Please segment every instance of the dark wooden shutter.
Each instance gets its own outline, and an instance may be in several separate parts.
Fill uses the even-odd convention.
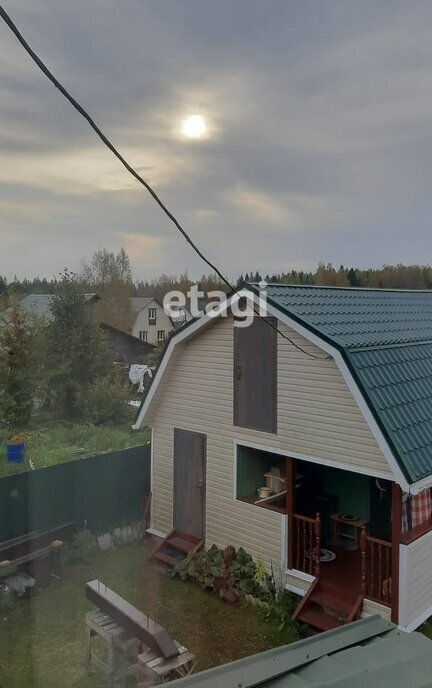
[[[277,332],[266,320],[276,326],[275,318],[255,318],[252,325],[244,328],[234,327],[234,425],[271,433],[276,432],[276,357]]]

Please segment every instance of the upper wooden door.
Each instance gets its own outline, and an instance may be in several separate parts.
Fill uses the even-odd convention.
[[[173,523],[174,529],[182,533],[194,536],[200,539],[204,537],[205,493],[206,435],[175,428],[174,433],[174,512]]]
[[[238,426],[272,433],[276,432],[276,353],[277,333],[275,329],[276,321],[272,318],[256,318],[248,328],[234,327],[234,425]]]

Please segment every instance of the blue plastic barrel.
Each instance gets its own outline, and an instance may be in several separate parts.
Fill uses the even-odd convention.
[[[24,461],[25,451],[25,441],[17,443],[7,443],[7,458],[9,463],[15,463],[19,464]]]

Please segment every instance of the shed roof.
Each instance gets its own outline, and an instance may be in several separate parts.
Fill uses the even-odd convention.
[[[356,381],[361,392],[387,440],[401,469],[410,484],[432,474],[432,291],[371,289],[301,286],[269,284],[266,289],[268,302],[340,350]],[[250,288],[257,293],[259,285],[251,284]]]
[[[173,687],[184,688],[190,687],[203,688],[251,688],[255,686],[270,688],[356,688],[408,688],[419,688],[431,685],[432,665],[432,641],[419,633],[407,634],[377,615],[344,626],[337,629],[219,667],[173,682]]]

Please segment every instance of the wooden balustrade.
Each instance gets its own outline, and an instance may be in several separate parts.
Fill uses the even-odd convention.
[[[295,547],[293,561],[294,566],[296,569],[312,575],[318,576],[320,568],[320,515],[318,512],[315,518],[311,518],[293,513],[294,535]]]
[[[383,604],[391,604],[391,597],[392,547],[391,543],[367,535],[364,527],[361,534],[361,582],[363,594],[368,598]]]

